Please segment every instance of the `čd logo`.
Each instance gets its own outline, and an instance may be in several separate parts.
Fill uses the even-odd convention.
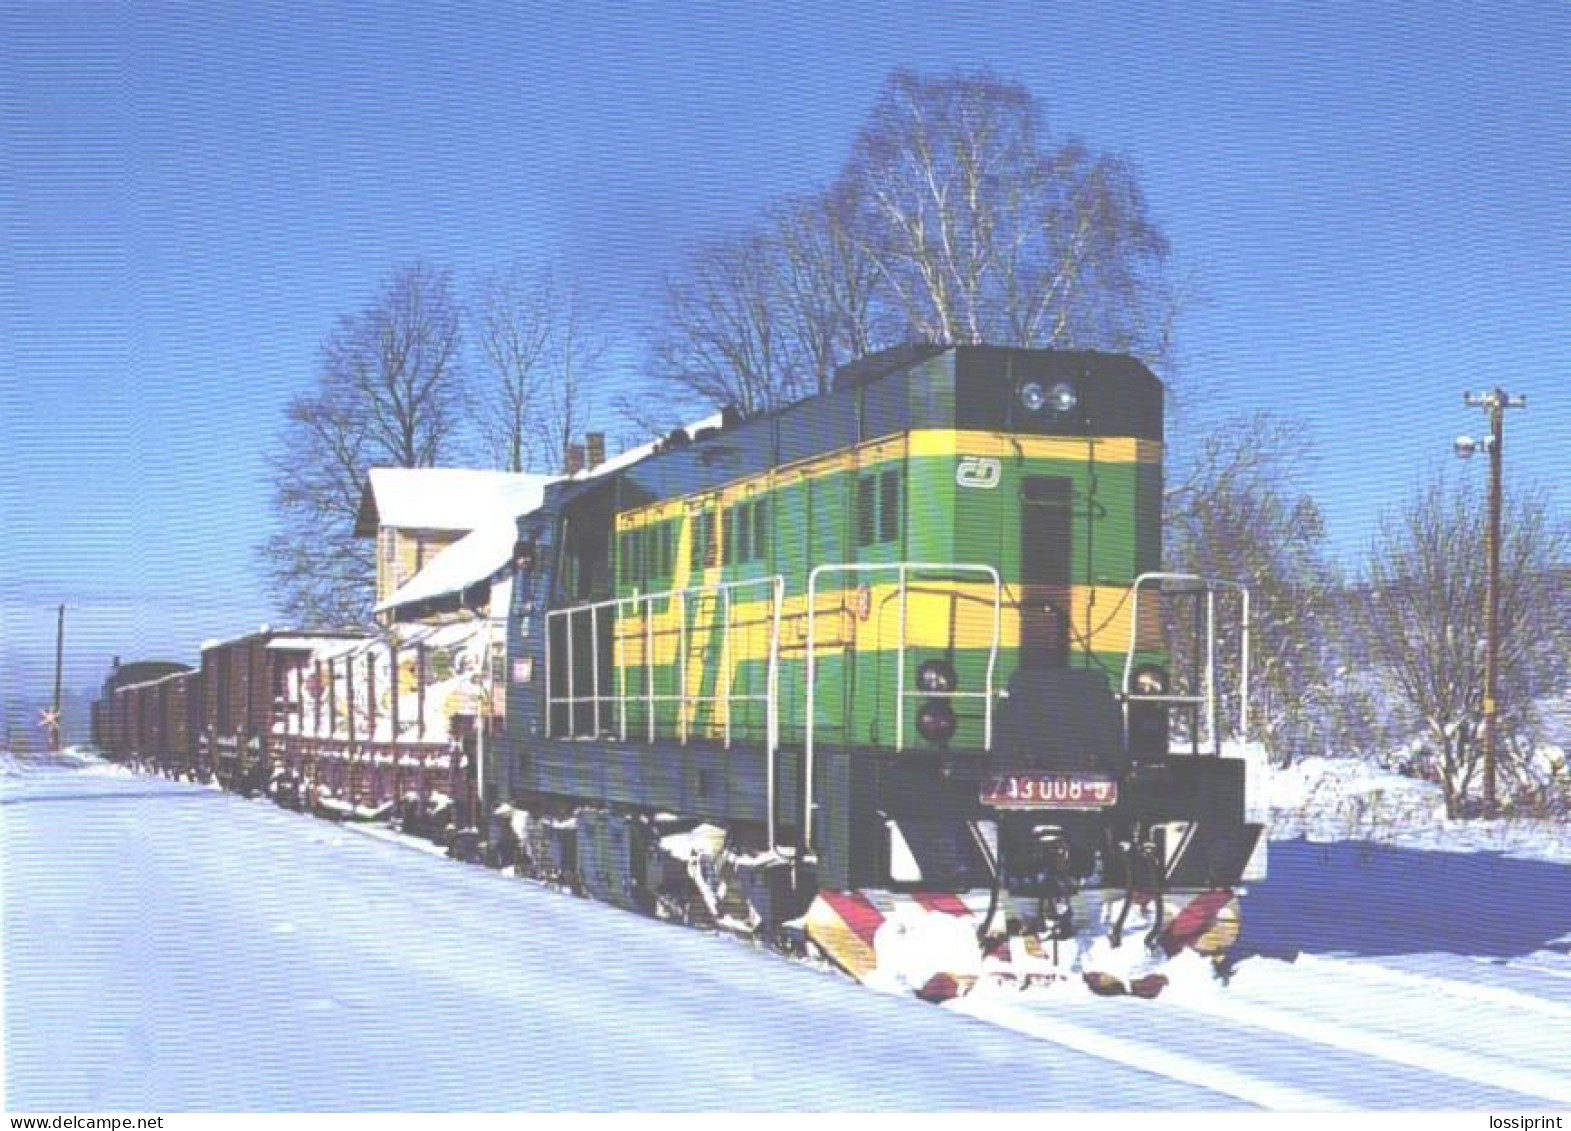
[[[995,489],[1001,480],[1001,462],[993,457],[963,457],[958,463],[955,474],[956,484],[962,487],[978,489]]]

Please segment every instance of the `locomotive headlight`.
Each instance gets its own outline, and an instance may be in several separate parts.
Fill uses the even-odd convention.
[[[1049,395],[1049,402],[1053,410],[1058,413],[1067,413],[1074,409],[1078,403],[1078,394],[1074,386],[1067,382],[1058,382],[1051,388]]]
[[[1152,663],[1139,665],[1132,674],[1131,684],[1133,692],[1138,695],[1165,695],[1168,689],[1168,673],[1162,666]]]
[[[948,693],[954,691],[958,683],[957,676],[954,667],[949,661],[941,659],[930,659],[923,662],[918,669],[916,677],[917,686],[921,691],[929,693]]]
[[[1042,384],[1035,381],[1027,381],[1019,386],[1018,395],[1021,404],[1028,412],[1035,413],[1040,412],[1047,402],[1047,393]]]
[[[954,712],[947,702],[940,700],[929,700],[919,708],[916,719],[917,728],[922,737],[930,743],[941,746],[946,745],[954,736],[957,726],[957,720]]]

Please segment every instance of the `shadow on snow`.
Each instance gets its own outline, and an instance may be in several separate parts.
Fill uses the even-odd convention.
[[[1369,956],[1438,952],[1504,958],[1546,949],[1571,932],[1571,866],[1480,852],[1456,853],[1416,850],[1364,841],[1323,843],[1295,840],[1271,842],[1268,880],[1251,889],[1244,901],[1242,934],[1234,955],[1293,959],[1300,953],[1335,953]]]

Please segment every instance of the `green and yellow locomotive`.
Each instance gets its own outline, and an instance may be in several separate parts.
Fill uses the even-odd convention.
[[[511,611],[505,781],[529,866],[617,902],[807,939],[861,978],[893,974],[939,997],[1012,955],[1012,977],[1086,965],[1085,936],[1144,934],[1145,949],[1224,946],[1236,931],[1235,894],[1263,837],[1245,817],[1244,762],[1221,754],[1219,712],[1247,687],[1247,596],[1228,584],[1161,574],[1163,387],[1138,361],[1116,355],[961,346],[891,350],[841,370],[832,391],[769,414],[673,435],[645,459],[551,488],[543,508],[521,519]],[[971,957],[913,960],[910,939],[935,921],[972,938]],[[1127,963],[1095,984],[1121,989],[1136,982]],[[1241,638],[1222,649],[1218,626],[1232,619]]]

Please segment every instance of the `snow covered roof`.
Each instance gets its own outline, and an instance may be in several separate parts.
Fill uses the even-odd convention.
[[[385,601],[376,606],[375,611],[381,612],[460,591],[489,577],[508,561],[517,536],[515,525],[510,518],[504,521],[494,518],[442,551],[423,569]]]
[[[200,675],[200,673],[188,668],[181,669],[167,674],[131,683],[126,683],[118,685],[114,688],[115,692],[126,690],[140,690],[166,683],[170,683]]]
[[[327,642],[354,642],[364,637],[365,633],[352,629],[337,631],[314,632],[277,628],[265,624],[253,631],[222,639],[212,638],[203,641],[199,649],[203,652],[229,646],[259,637],[265,638],[265,647],[280,650],[310,651]]]
[[[471,532],[439,554],[425,568],[374,610],[382,612],[460,591],[492,575],[506,563],[517,537],[513,519],[541,506],[546,485],[560,480],[556,476],[447,468],[410,469],[372,468],[355,530],[360,536],[374,534],[378,525],[423,529],[464,530]],[[626,468],[658,452],[664,437],[630,449],[567,478],[577,483]],[[722,425],[723,415],[716,413],[686,426],[689,435]]]
[[[369,472],[355,527],[357,536],[373,536],[380,525],[411,529],[470,531],[499,516],[510,517],[538,508],[546,485],[556,477],[534,474],[458,468],[373,468]]]
[[[659,437],[644,444],[627,450],[591,468],[569,477],[574,482],[594,478],[630,466],[651,455],[655,454],[665,442],[666,437]],[[702,430],[722,427],[724,417],[720,412],[685,425],[684,429],[691,438]]]
[[[332,647],[343,648],[353,647],[366,638],[363,634],[319,633],[315,634],[297,634],[281,635],[270,640],[266,646],[269,650],[316,652]]]

